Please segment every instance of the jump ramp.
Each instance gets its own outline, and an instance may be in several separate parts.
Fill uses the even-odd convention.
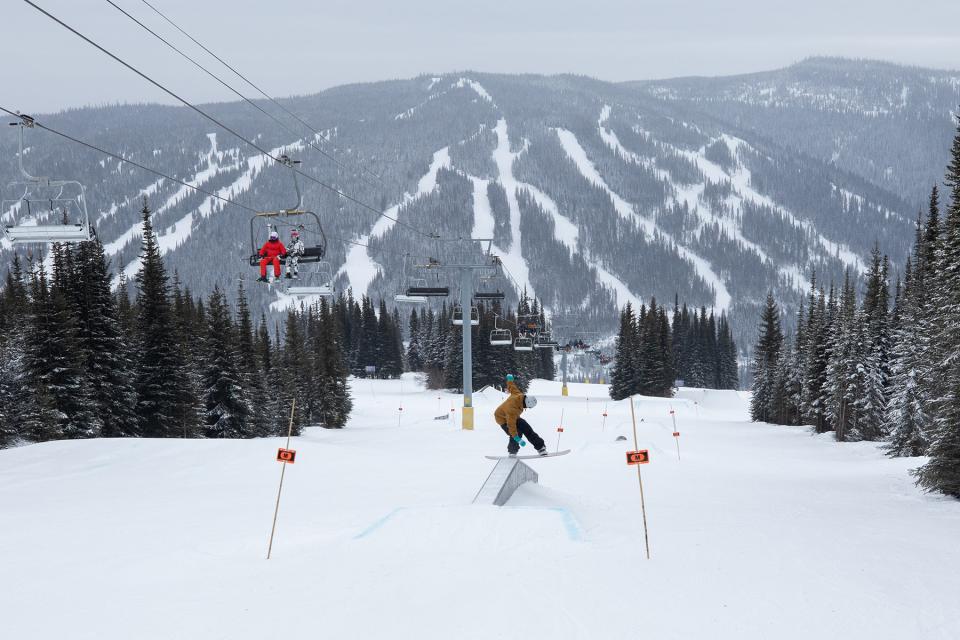
[[[530,467],[517,458],[505,458],[497,461],[493,469],[473,500],[473,504],[482,504],[504,506],[519,486],[527,482],[538,482],[538,474]]]

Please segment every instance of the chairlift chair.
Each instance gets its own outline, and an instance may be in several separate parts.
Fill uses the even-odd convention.
[[[281,227],[298,229],[304,236],[304,253],[299,256],[299,264],[320,263],[326,255],[327,243],[319,216],[314,212],[304,208],[302,195],[294,168],[299,162],[282,155],[279,162],[291,169],[298,203],[293,207],[279,210],[257,212],[250,220],[251,255],[249,259],[250,266],[258,266],[261,258],[258,252],[262,243],[257,243],[257,223],[266,220],[267,234],[272,231],[280,232]],[[280,258],[281,265],[286,263],[286,258]]]
[[[508,346],[513,344],[513,337],[511,331],[508,329],[497,327],[499,317],[495,315],[494,322],[494,328],[491,332],[490,337],[490,344],[494,346]]]
[[[19,147],[18,162],[21,178],[10,183],[0,205],[0,213],[4,217],[3,230],[8,240],[14,244],[59,242],[68,243],[88,241],[92,237],[83,184],[74,180],[55,180],[48,177],[36,177],[27,172],[23,165],[23,129],[34,127],[34,119],[22,114],[19,122],[10,123],[11,126],[19,126]],[[56,224],[56,219],[61,219],[62,223]]]
[[[533,338],[526,335],[518,335],[513,342],[514,350],[520,352],[530,352],[534,350]]]
[[[322,297],[334,297],[334,293],[332,284],[333,276],[332,267],[329,262],[319,262],[313,269],[305,273],[305,278],[296,284],[288,286],[286,290],[287,294],[299,299],[315,296]]]
[[[462,326],[464,323],[464,319],[463,308],[459,305],[455,305],[453,310],[452,321],[452,325]],[[479,312],[477,307],[471,306],[470,309],[470,325],[475,326],[479,325]]]
[[[555,348],[559,346],[558,342],[552,338],[552,335],[550,331],[543,331],[536,334],[534,347],[546,349],[549,348]]]

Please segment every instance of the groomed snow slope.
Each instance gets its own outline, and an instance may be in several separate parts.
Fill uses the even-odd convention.
[[[918,493],[905,472],[919,460],[888,460],[871,444],[840,445],[802,429],[748,423],[743,394],[685,389],[674,400],[638,399],[640,446],[650,450],[652,463],[643,467],[653,559],[645,559],[635,470],[623,463],[630,433],[628,404],[609,402],[601,385],[572,385],[570,398],[559,397],[559,383],[535,382],[533,390],[542,401],[527,417],[554,448],[562,408],[566,427],[561,445],[573,454],[529,463],[540,473],[540,485],[525,485],[504,509],[469,504],[493,464],[481,456],[502,451],[506,440],[490,416],[502,396],[492,389],[476,395],[478,429],[463,433],[455,420],[435,421],[433,416],[448,413],[455,396],[420,390],[410,377],[400,381],[352,381],[357,408],[346,430],[310,429],[294,442],[298,462],[288,467],[273,560],[264,559],[280,468],[273,458],[282,440],[101,440],[56,442],[0,451],[0,589],[3,637],[36,639],[307,638],[539,638],[922,639],[955,639],[960,610],[959,503]],[[677,409],[683,459],[678,462],[668,410]]]

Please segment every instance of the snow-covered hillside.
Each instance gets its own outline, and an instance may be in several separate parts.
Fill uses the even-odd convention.
[[[554,449],[561,414],[565,428],[560,446],[574,450],[569,456],[530,462],[540,475],[540,485],[525,485],[503,509],[469,504],[492,466],[482,455],[501,453],[506,439],[490,415],[503,395],[492,389],[476,395],[477,430],[461,432],[456,419],[434,420],[459,402],[457,396],[423,390],[410,376],[401,381],[352,381],[356,411],[345,430],[309,429],[293,443],[298,461],[287,469],[273,560],[264,560],[280,469],[273,457],[282,440],[97,440],[53,442],[0,451],[0,621],[3,637],[31,639],[192,638],[537,638],[945,639],[957,637],[960,503],[918,493],[906,472],[918,459],[885,459],[873,444],[838,444],[804,430],[749,423],[743,394],[683,389],[675,400],[637,398],[640,447],[649,449],[653,463],[642,467],[653,559],[645,559],[636,472],[624,462],[624,451],[631,447],[629,404],[611,402],[603,385],[571,385],[571,396],[560,397],[559,382],[534,382],[541,403],[526,415]],[[681,436],[678,460],[669,412],[674,407]]]

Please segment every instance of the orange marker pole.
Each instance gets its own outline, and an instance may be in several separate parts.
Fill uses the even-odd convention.
[[[559,447],[562,433],[564,432],[563,421],[564,410],[562,407],[561,412],[561,418],[560,423],[557,429],[558,435],[557,443],[556,447],[556,451],[559,452]]]
[[[638,463],[637,469],[643,519],[646,552],[646,556],[649,561],[650,558],[649,541],[643,487],[640,465]],[[636,422],[633,396],[630,397],[631,414],[634,442],[634,451],[639,450],[636,426]]]
[[[273,520],[268,548],[267,560],[271,559],[272,547],[276,526],[285,471],[287,464],[285,461],[282,465],[281,475]],[[294,417],[296,398],[294,397],[291,407],[290,420],[289,418],[287,439],[285,449],[289,449],[290,445],[290,440],[292,432],[292,425]]]
[[[602,425],[602,431],[605,431],[605,425],[608,415],[607,404],[605,404],[604,410],[602,416],[603,416]]]
[[[676,443],[678,457],[678,461],[680,460],[680,456],[679,437],[680,434],[677,428],[676,423],[676,418],[674,409],[671,406],[670,412],[673,422],[673,435],[675,439]]]

